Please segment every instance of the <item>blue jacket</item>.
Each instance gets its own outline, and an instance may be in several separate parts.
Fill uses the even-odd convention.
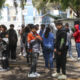
[[[44,33],[42,37],[43,39],[43,49],[47,49],[45,48],[50,49],[53,51],[54,47],[54,37],[53,33],[50,32],[48,38],[45,38]]]

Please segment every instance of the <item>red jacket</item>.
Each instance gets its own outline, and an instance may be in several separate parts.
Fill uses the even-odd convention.
[[[75,26],[76,31],[73,33],[73,37],[75,38],[76,43],[80,43],[80,34],[79,25],[78,24],[76,25]]]

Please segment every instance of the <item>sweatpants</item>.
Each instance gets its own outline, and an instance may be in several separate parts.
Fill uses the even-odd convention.
[[[35,73],[36,72],[37,64],[39,53],[33,52],[35,53],[31,53],[31,59],[32,57],[31,66],[30,73]]]
[[[62,74],[64,74],[65,76],[66,72],[66,50],[60,53],[62,54],[60,55],[59,56],[57,52],[56,55],[56,63],[57,73],[60,73],[60,69],[62,69]]]

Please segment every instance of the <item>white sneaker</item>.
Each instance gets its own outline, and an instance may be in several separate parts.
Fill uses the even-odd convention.
[[[75,60],[75,58],[73,57],[69,57],[72,59],[70,60]]]
[[[40,77],[40,74],[36,72],[35,71],[35,75],[38,77]]]
[[[24,58],[26,55],[26,53],[23,53]]]
[[[59,73],[56,73],[52,74],[52,77],[56,77],[55,78],[59,76],[61,74]]]
[[[58,75],[58,80],[60,79],[60,80],[64,79],[65,80],[67,79],[67,76],[65,75],[60,75],[59,77]]]
[[[28,74],[28,77],[33,78],[38,77],[34,74],[36,73],[30,73],[32,74]]]
[[[22,54],[22,52],[20,52],[19,56],[23,55]]]
[[[7,71],[7,69],[0,68],[0,71]]]
[[[77,59],[80,60],[80,57]]]

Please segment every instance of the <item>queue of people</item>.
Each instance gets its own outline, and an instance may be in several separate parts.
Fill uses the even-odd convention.
[[[72,60],[73,58],[72,49],[71,38],[74,37],[76,42],[76,47],[78,55],[78,60],[80,60],[80,51],[79,53],[80,49],[80,25],[78,21],[75,24],[75,31],[73,32],[70,28],[68,23],[65,24],[65,26],[63,26],[62,21],[61,23],[60,21],[56,23],[57,32],[56,35],[56,40],[54,34],[51,30],[51,26],[49,24],[47,28],[45,25],[46,24],[41,24],[41,29],[39,29],[39,25],[37,24],[38,25],[29,24],[25,27],[26,26],[22,25],[22,29],[19,32],[21,38],[20,39],[20,44],[21,50],[19,56],[23,56],[26,57],[27,61],[27,65],[28,63],[30,67],[30,70],[28,74],[28,77],[40,77],[40,75],[37,71],[37,64],[38,58],[41,52],[42,51],[45,64],[45,72],[50,70],[52,77],[55,77],[59,79],[67,79],[66,70],[67,55],[67,53]],[[0,25],[0,43],[3,42],[4,42],[5,45],[4,46],[6,45],[6,49],[3,49],[2,53],[1,50],[0,48],[0,55],[1,65],[2,65],[0,70],[2,71],[9,70],[9,60],[16,61],[16,50],[17,46],[18,38],[16,31],[14,29],[14,25],[12,24],[11,23],[10,28],[8,31],[5,25]],[[56,73],[53,73],[54,67],[54,58],[55,56],[56,64]],[[6,40],[2,39],[5,38],[6,38]],[[1,44],[0,47],[1,49]],[[62,73],[61,71],[62,68]],[[7,39],[7,43],[6,41]]]

